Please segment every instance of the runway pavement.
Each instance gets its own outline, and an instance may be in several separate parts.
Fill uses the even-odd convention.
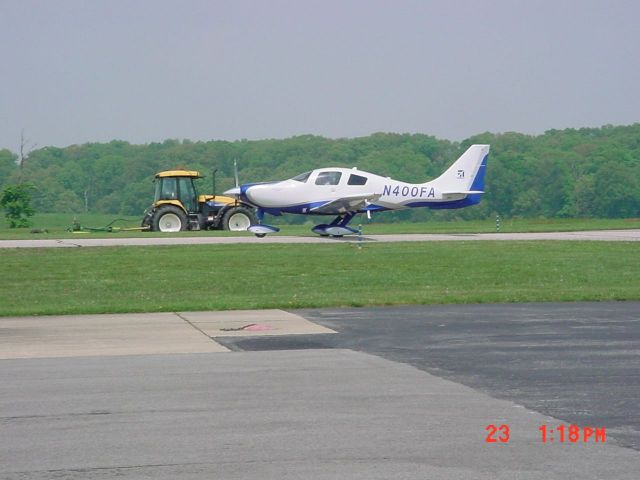
[[[209,312],[77,317],[0,318],[0,398],[0,479],[100,479],[107,478],[206,479],[215,478],[270,479],[293,478],[326,479],[561,479],[636,479],[640,466],[640,452],[622,446],[633,441],[638,413],[640,302],[621,303],[441,306],[282,311]],[[568,413],[577,414],[579,426],[607,427],[607,440],[584,439],[560,441],[557,426],[574,422]],[[509,427],[508,442],[500,431],[487,443],[490,425]],[[539,426],[557,429],[554,441],[543,442]],[[56,344],[58,359],[37,354]],[[21,342],[33,349],[11,347]]]
[[[0,317],[0,359],[68,357],[218,352],[229,351],[213,339],[218,337],[250,335],[254,337],[275,335],[286,336],[302,334],[335,333],[331,329],[312,323],[297,315],[280,310],[244,310],[246,311],[150,313],[24,317]]]
[[[631,230],[608,230],[568,232],[510,233],[454,234],[411,234],[350,236],[339,238],[331,238],[315,236],[301,236],[271,235],[261,239],[252,235],[199,237],[178,236],[174,237],[156,236],[150,233],[147,237],[128,238],[124,237],[100,238],[91,238],[81,237],[69,239],[0,240],[0,248],[41,248],[127,246],[174,245],[233,244],[273,244],[306,243],[357,242],[414,242],[437,241],[499,241],[554,240],[577,241],[640,241],[640,228]]]

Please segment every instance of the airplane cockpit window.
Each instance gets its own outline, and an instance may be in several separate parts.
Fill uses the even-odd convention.
[[[310,171],[309,171],[296,176],[291,179],[297,181],[304,183],[307,181],[312,172]]]
[[[329,171],[325,172],[320,172],[317,177],[315,183],[317,185],[338,185],[340,181],[341,177],[341,172],[333,171]]]
[[[366,184],[368,179],[365,177],[359,175],[353,174],[351,174],[348,180],[348,185],[364,185]]]

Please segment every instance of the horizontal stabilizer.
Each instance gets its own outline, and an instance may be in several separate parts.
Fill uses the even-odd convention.
[[[467,190],[465,191],[450,191],[442,192],[442,196],[444,200],[445,199],[463,197],[467,195],[478,194],[483,194],[486,192],[482,191],[471,190]]]

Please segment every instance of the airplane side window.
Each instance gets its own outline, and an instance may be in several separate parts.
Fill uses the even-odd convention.
[[[365,177],[359,175],[351,174],[348,180],[348,185],[364,185],[366,184],[368,179]]]
[[[341,172],[334,172],[331,171],[327,172],[320,172],[317,177],[315,183],[317,185],[338,185],[340,181],[341,177]]]

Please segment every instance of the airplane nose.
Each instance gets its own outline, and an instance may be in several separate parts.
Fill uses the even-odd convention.
[[[246,188],[244,192],[245,195],[250,202],[261,206],[261,202],[264,198],[264,188],[260,185],[254,185]]]
[[[280,189],[273,184],[261,184],[259,185],[251,185],[246,187],[243,192],[250,203],[259,207],[272,207],[277,205],[278,193]]]

